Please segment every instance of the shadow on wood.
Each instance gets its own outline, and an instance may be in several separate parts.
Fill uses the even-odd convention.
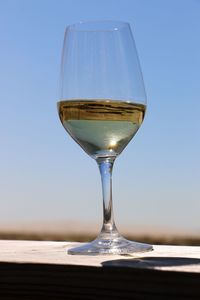
[[[195,266],[200,265],[200,259],[196,258],[178,257],[146,257],[144,258],[136,258],[130,259],[130,258],[126,260],[124,259],[120,260],[109,260],[102,263],[103,266],[110,266],[125,267],[136,268],[151,269],[155,269],[158,267],[171,267],[195,265]]]

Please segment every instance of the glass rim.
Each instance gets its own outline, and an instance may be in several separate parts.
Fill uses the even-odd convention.
[[[87,21],[80,21],[76,23],[71,24],[66,27],[66,32],[67,30],[82,31],[86,32],[99,31],[118,31],[122,29],[124,27],[130,27],[130,25],[129,23],[125,21],[115,20],[91,20]]]

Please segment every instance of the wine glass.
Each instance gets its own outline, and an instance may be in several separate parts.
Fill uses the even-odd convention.
[[[118,233],[114,220],[112,204],[112,170],[114,161],[134,136],[142,123],[145,114],[146,104],[146,97],[142,75],[133,37],[129,23],[118,21],[91,21],[89,22],[82,22],[68,26],[65,33],[61,65],[60,100],[58,103],[58,112],[62,124],[71,137],[83,148],[83,150],[97,162],[101,175],[103,199],[103,225],[100,233],[94,241],[82,245],[68,250],[69,254],[89,255],[108,254],[132,254],[151,250],[153,246],[127,240]]]

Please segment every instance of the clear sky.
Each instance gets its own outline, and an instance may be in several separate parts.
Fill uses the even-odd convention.
[[[200,233],[200,16],[200,1],[196,0],[1,0],[0,19],[0,99],[1,103],[0,118],[0,222],[39,221],[76,221],[101,223],[102,207],[100,177],[95,162],[83,152],[65,132],[58,119],[56,105],[59,93],[58,86],[61,51],[65,26],[83,20],[110,19],[128,21],[132,27],[142,68],[148,99],[148,110],[145,121],[135,137],[115,163],[113,178],[113,189],[115,217],[118,226],[125,225],[131,228],[141,228],[165,230],[183,230],[193,233]]]

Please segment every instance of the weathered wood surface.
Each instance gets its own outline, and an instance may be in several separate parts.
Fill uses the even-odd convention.
[[[17,241],[0,241],[0,299],[53,299],[57,300],[64,299],[160,299],[200,299],[200,247],[170,246],[154,246],[154,251],[141,254],[134,257],[122,256],[73,256],[67,254],[67,248],[74,247],[75,243],[59,242]]]

